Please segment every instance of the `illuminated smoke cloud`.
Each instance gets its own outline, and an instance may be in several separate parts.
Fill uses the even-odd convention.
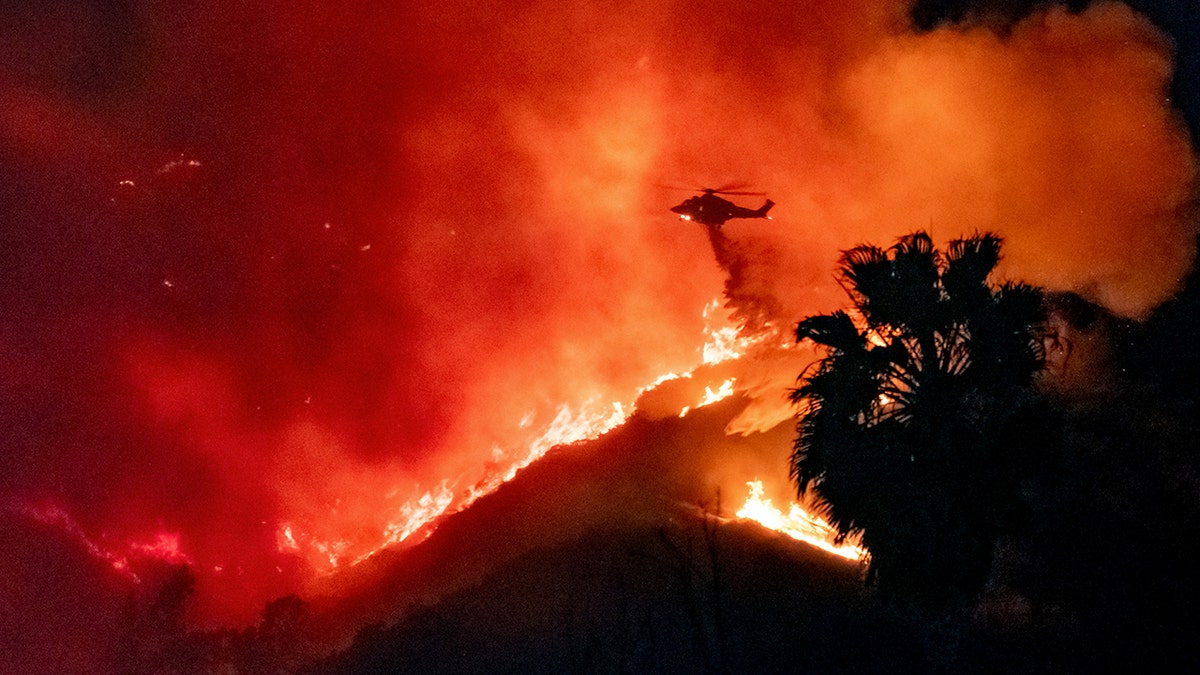
[[[1081,292],[1125,315],[1142,316],[1177,290],[1194,257],[1194,165],[1184,125],[1164,101],[1171,69],[1169,44],[1152,26],[1120,4],[1101,4],[1077,16],[1058,9],[1037,13],[1002,34],[986,27],[948,27],[920,35],[901,33],[881,39],[871,52],[844,68],[820,97],[783,99],[779,107],[794,119],[764,130],[763,143],[748,154],[771,156],[771,194],[780,204],[770,225],[747,223],[725,228],[730,239],[770,237],[770,253],[739,264],[741,283],[730,291],[730,301],[753,288],[756,306],[780,306],[780,320],[791,321],[819,303],[842,303],[829,282],[836,250],[867,241],[885,245],[902,233],[927,228],[941,242],[977,230],[995,230],[1007,238],[1005,276]],[[796,135],[792,144],[777,141],[806,107],[817,107],[819,133]]]
[[[0,472],[6,498],[56,502],[89,537],[144,542],[168,532],[197,567],[203,617],[248,620],[266,600],[314,582],[318,565],[344,564],[425,494],[459,493],[514,456],[563,412],[629,400],[665,371],[684,372],[702,359],[704,308],[719,294],[752,331],[769,323],[784,332],[798,317],[842,304],[832,271],[839,249],[928,227],[940,242],[979,229],[1006,236],[1006,275],[1088,294],[1127,315],[1141,315],[1172,293],[1193,260],[1193,164],[1188,138],[1162,96],[1170,74],[1169,48],[1149,24],[1118,4],[1101,4],[1078,16],[1055,10],[1034,15],[1003,36],[980,28],[910,33],[900,4],[862,2],[592,6],[411,3],[395,8],[329,8],[319,3],[165,9],[152,4],[23,9],[5,31],[0,104],[5,229],[0,261],[4,330],[0,332],[1,415],[9,429]],[[684,180],[709,186],[742,180],[777,201],[772,220],[730,221],[717,241],[665,211],[675,200],[653,185]],[[782,394],[804,363],[794,354],[746,366],[738,384],[758,400],[733,430],[757,431],[787,416]]]

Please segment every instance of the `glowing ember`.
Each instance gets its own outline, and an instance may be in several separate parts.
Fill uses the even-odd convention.
[[[180,547],[180,536],[176,533],[159,532],[153,542],[144,544],[135,543],[130,545],[130,549],[144,556],[176,564],[191,563],[189,557],[183,553]]]
[[[864,560],[868,552],[849,539],[841,544],[835,543],[836,534],[832,526],[819,517],[809,513],[796,503],[791,503],[786,514],[774,506],[769,499],[763,497],[764,492],[761,480],[747,482],[750,489],[750,495],[742,508],[735,514],[740,518],[752,520],[766,527],[812,545],[849,560]]]

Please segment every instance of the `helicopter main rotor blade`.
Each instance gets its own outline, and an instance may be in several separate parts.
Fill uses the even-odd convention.
[[[715,188],[712,188],[714,192],[718,192],[730,194],[737,194],[731,191],[742,190],[749,187],[749,183],[742,181],[736,181],[727,183]]]
[[[765,192],[742,191],[735,188],[746,187],[746,182],[728,184],[719,188],[712,188],[696,186],[685,186],[661,183],[655,183],[655,186],[666,189],[702,193],[722,194],[738,196],[767,196]]]
[[[749,191],[745,190],[751,185],[745,181],[730,182],[714,188],[704,188],[704,192],[710,192],[716,194],[722,194],[738,196],[765,196],[765,192]]]

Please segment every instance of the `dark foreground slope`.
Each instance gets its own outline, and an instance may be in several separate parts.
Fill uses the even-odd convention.
[[[912,626],[862,592],[858,566],[748,523],[721,523],[701,513],[681,511],[677,519],[660,527],[631,527],[619,530],[598,530],[553,548],[534,551],[504,565],[478,583],[432,605],[414,610],[396,625],[369,627],[348,650],[313,667],[313,673],[619,672],[764,672],[796,669],[814,673],[912,671],[922,666],[921,641]]]

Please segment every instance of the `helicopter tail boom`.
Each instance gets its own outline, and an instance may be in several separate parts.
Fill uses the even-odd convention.
[[[760,218],[766,218],[767,214],[774,205],[774,201],[767,199],[763,205],[753,213],[753,217]]]

